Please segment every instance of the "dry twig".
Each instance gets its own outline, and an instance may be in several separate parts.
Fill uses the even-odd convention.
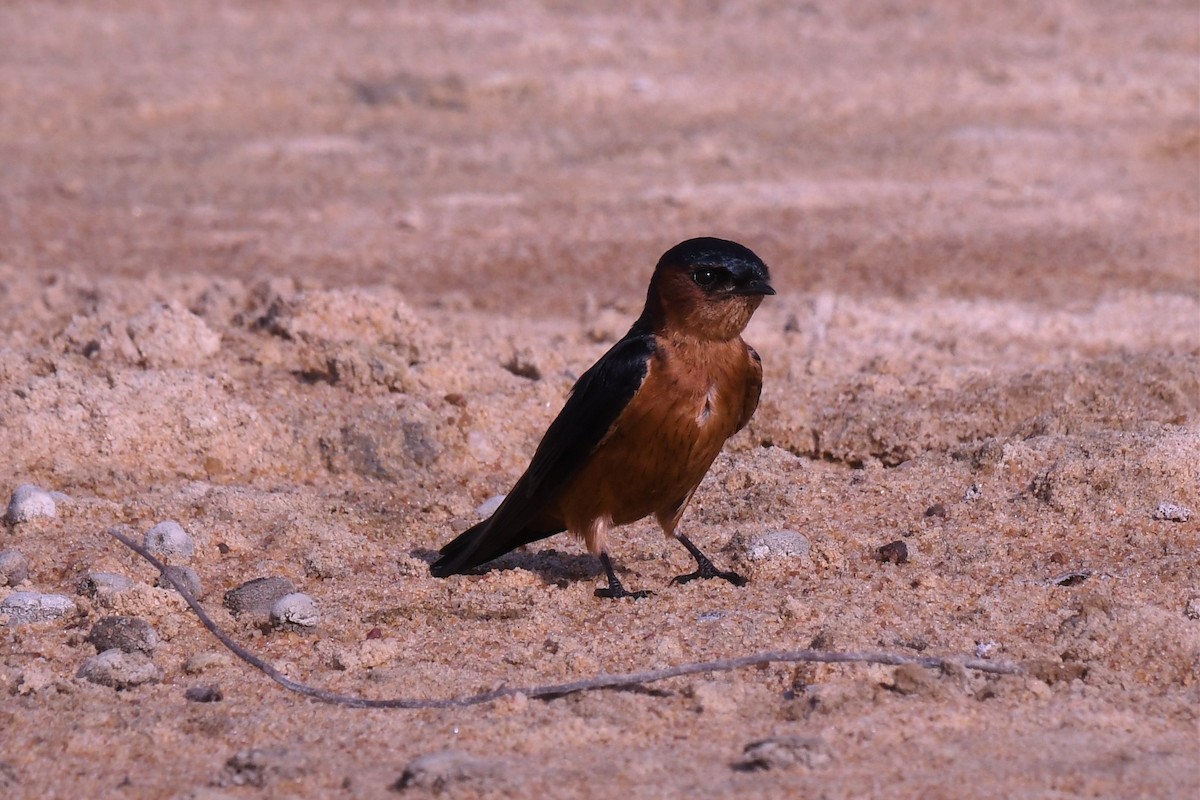
[[[935,657],[917,657],[885,652],[842,652],[819,650],[775,651],[704,662],[688,663],[662,669],[620,674],[601,674],[594,677],[565,683],[524,687],[501,687],[490,691],[462,697],[434,699],[416,699],[408,698],[374,699],[336,693],[292,680],[236,642],[210,618],[202,606],[155,556],[117,530],[110,527],[108,533],[155,567],[183,598],[207,629],[236,656],[287,689],[325,703],[360,708],[429,709],[467,707],[517,695],[533,698],[550,699],[584,691],[633,687],[677,677],[701,673],[728,671],[773,663],[815,662],[822,663],[871,663],[896,666],[912,664],[937,669],[958,665],[967,669],[995,674],[1021,674],[1022,670],[1018,665],[979,659],[947,659]]]

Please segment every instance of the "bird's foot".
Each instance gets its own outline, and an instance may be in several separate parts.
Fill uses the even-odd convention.
[[[699,565],[697,569],[693,572],[677,576],[671,580],[671,584],[683,584],[698,579],[705,579],[720,578],[736,586],[743,586],[748,583],[748,579],[733,571],[727,571],[717,570],[710,561]]]
[[[624,598],[641,599],[651,596],[654,593],[648,590],[630,591],[626,589],[619,583],[602,588],[597,588],[594,592],[594,596],[603,598],[618,599]]]
[[[614,570],[611,560],[606,552],[600,552],[600,559],[608,580],[608,586],[594,591],[594,596],[613,599],[630,598],[635,599],[643,599],[650,596],[652,592],[647,590],[643,590],[631,592],[622,585]]]
[[[706,579],[719,578],[725,580],[735,586],[745,586],[749,580],[736,572],[718,570],[709,558],[702,553],[686,536],[678,533],[677,538],[682,542],[696,560],[698,568],[693,572],[677,576],[672,580],[671,584],[683,584],[698,579]]]

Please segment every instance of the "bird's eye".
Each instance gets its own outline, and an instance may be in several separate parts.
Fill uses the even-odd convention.
[[[707,290],[711,290],[717,287],[729,277],[726,270],[711,268],[703,268],[695,270],[691,274],[692,280],[701,288]]]

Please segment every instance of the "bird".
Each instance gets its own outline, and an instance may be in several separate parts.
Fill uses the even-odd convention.
[[[758,406],[763,372],[760,355],[740,337],[764,297],[775,294],[767,265],[749,248],[729,240],[702,236],[679,243],[662,254],[652,274],[643,311],[624,336],[576,381],[561,411],[547,429],[528,466],[493,514],[444,545],[429,572],[440,579],[475,569],[519,547],[566,531],[583,540],[591,553],[598,556],[609,583],[594,594],[604,598],[644,598],[652,592],[627,590],[618,578],[609,553],[609,531],[653,515],[668,540],[677,539],[697,562],[695,571],[674,578],[672,584],[717,577],[740,587],[748,581],[734,571],[722,571],[678,528],[682,515],[727,439],[745,427]]]

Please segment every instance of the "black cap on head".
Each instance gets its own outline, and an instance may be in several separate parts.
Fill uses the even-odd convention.
[[[711,237],[699,237],[682,242],[668,250],[660,259],[658,267],[676,267],[687,271],[698,286],[707,292],[724,292],[734,294],[752,294],[771,295],[775,293],[770,284],[769,270],[763,261],[749,248],[732,241]]]

